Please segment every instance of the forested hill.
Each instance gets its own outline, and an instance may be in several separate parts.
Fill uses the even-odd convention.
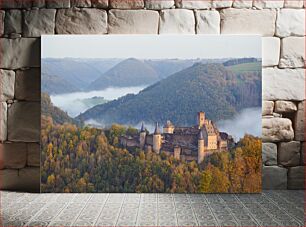
[[[220,64],[209,64],[197,63],[192,66],[166,78],[145,89],[136,95],[128,95],[106,104],[95,106],[78,117],[83,120],[94,119],[106,124],[118,123],[125,124],[138,124],[140,121],[151,122],[157,121],[164,122],[169,119],[175,124],[184,125],[190,125],[196,123],[196,113],[199,111],[205,111],[208,118],[217,121],[221,119],[227,119],[233,116],[239,110],[250,107],[256,107],[261,105],[261,70],[253,71],[254,70],[239,72],[235,64],[236,70],[234,71]]]
[[[71,123],[74,124],[79,125],[83,124],[81,122],[70,117],[69,116],[68,114],[59,108],[53,105],[53,104],[51,101],[50,96],[46,93],[42,93],[41,96],[41,113],[42,115],[47,117],[51,117],[54,123],[57,124]]]

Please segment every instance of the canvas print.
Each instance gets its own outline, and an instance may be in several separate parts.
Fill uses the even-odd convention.
[[[89,192],[186,193],[257,193],[261,191],[261,111],[262,97],[261,62],[261,40],[260,36],[168,35],[118,35],[112,36],[88,35],[42,36],[42,46],[41,73],[42,77],[41,118],[41,192]]]

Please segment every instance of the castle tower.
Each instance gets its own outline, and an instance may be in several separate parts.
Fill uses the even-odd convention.
[[[174,158],[178,160],[180,160],[181,148],[179,146],[175,146],[174,149]]]
[[[204,139],[204,137],[201,129],[200,132],[198,139],[198,164],[199,164],[204,160],[205,154]]]
[[[139,137],[140,148],[143,149],[144,149],[146,137],[146,132],[143,121],[142,124]]]
[[[198,125],[199,129],[203,127],[205,123],[205,112],[201,112],[203,111],[199,112],[198,113],[197,119],[198,121]]]
[[[163,129],[163,133],[166,133],[173,134],[174,130],[174,126],[169,119],[164,126]]]
[[[158,122],[156,122],[155,133],[154,131],[153,138],[153,151],[158,154],[160,153],[161,145],[161,135],[159,127]]]

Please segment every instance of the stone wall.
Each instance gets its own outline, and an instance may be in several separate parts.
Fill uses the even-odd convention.
[[[193,34],[258,34],[263,36],[263,142],[263,188],[268,189],[300,189],[304,187],[304,156],[305,138],[304,134],[305,80],[305,3],[299,0],[166,0],[0,0],[0,46],[2,55],[0,63],[0,82],[1,86],[0,95],[0,150],[1,162],[0,166],[1,188],[13,190],[39,191],[39,173],[40,89],[40,34],[120,34],[127,33],[150,34],[166,34],[170,33]]]

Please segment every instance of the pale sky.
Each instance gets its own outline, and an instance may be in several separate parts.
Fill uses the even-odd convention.
[[[142,59],[157,59],[176,58],[185,59],[204,58],[208,59],[225,58],[235,58],[250,57],[261,58],[261,36],[247,35],[42,35],[42,58],[128,58],[132,57]]]

